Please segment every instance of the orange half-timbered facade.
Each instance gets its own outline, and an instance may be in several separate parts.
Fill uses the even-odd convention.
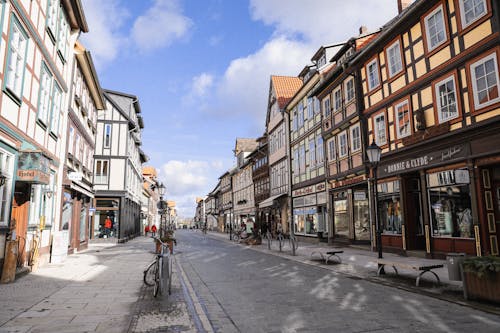
[[[499,44],[500,2],[491,0],[417,0],[383,28],[378,37],[356,57],[355,62],[360,70],[369,143],[373,141],[382,148],[382,157],[378,167],[378,217],[382,227],[382,247],[400,252],[420,252],[429,257],[441,257],[449,252],[463,252],[475,255],[498,254],[498,239],[500,235],[500,116],[499,72],[500,48]]]

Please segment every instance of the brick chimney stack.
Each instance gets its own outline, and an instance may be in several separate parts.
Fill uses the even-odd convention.
[[[397,0],[398,2],[398,13],[400,13],[410,5],[413,1],[414,0]]]

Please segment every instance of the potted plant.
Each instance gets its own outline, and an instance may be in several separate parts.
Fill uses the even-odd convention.
[[[463,281],[464,295],[465,299],[476,299],[490,301],[500,303],[500,257],[496,256],[486,256],[482,257],[472,257],[464,259],[463,264]]]
[[[164,235],[159,237],[162,242],[167,244],[169,248],[171,255],[173,252],[173,246],[176,245],[177,245],[176,240],[173,234],[175,233],[171,230],[167,230]],[[156,249],[157,253],[159,253],[161,244],[158,242],[156,242]]]

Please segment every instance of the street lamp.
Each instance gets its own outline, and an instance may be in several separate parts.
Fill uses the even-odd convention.
[[[378,200],[377,177],[377,168],[380,161],[381,155],[381,148],[373,140],[371,145],[366,148],[366,153],[372,169],[374,186],[374,202],[375,200],[374,209],[376,232],[377,238],[376,238],[378,254],[378,258],[382,258],[382,239],[381,234],[382,232],[378,215]],[[383,270],[380,271],[383,273]]]

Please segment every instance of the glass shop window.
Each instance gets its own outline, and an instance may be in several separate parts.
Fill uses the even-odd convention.
[[[394,181],[378,184],[378,209],[379,221],[381,224],[383,234],[401,234],[401,226],[403,221],[400,196],[400,184],[398,180]]]

